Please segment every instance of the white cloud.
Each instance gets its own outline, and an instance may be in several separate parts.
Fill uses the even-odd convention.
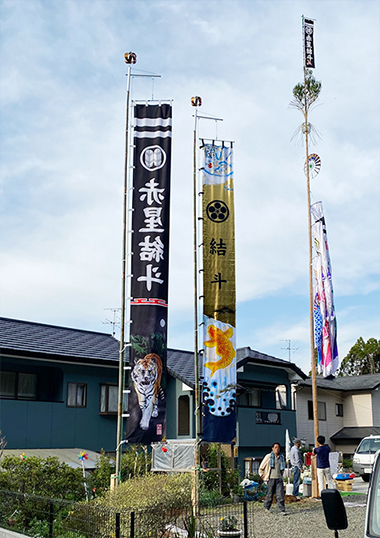
[[[192,340],[193,277],[192,150],[193,123],[190,96],[200,94],[204,104],[201,110],[224,118],[217,128],[219,138],[235,140],[236,252],[237,290],[239,303],[279,297],[290,294],[308,296],[306,187],[303,166],[306,151],[289,140],[303,117],[288,108],[293,86],[302,78],[301,15],[306,6],[309,15],[316,19],[316,77],[323,82],[321,105],[312,112],[311,120],[324,136],[314,151],[320,155],[323,169],[312,183],[312,199],[323,200],[332,260],[335,295],[368,294],[379,287],[379,141],[379,52],[378,5],[373,2],[263,2],[237,0],[231,10],[231,2],[156,2],[72,1],[51,3],[33,0],[2,2],[1,98],[3,123],[1,164],[3,209],[2,232],[2,315],[73,325],[80,319],[90,328],[102,330],[103,307],[117,307],[120,300],[121,214],[124,159],[125,78],[124,51],[135,50],[139,56],[136,68],[163,74],[153,85],[156,98],[173,98],[173,143],[170,282],[170,314],[175,331],[169,329],[171,346]],[[247,331],[244,342],[257,349],[283,337],[307,342],[307,311],[294,309],[299,321],[270,320],[270,312],[265,312],[265,325],[258,334]],[[134,79],[133,97],[149,100],[152,90],[151,80]],[[215,138],[215,122],[201,120],[200,135]],[[349,345],[350,323],[343,324],[341,345]],[[176,321],[183,316],[186,326]]]

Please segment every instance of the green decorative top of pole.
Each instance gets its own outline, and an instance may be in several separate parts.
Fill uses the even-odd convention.
[[[322,87],[322,83],[314,78],[312,70],[306,68],[304,82],[296,84],[293,89],[293,94],[294,98],[289,104],[301,111],[304,115],[307,114],[313,104],[318,100]]]
[[[298,127],[293,136],[292,139],[297,137],[301,133],[304,135],[310,135],[311,141],[315,142],[315,138],[320,136],[316,129],[308,120],[308,116],[313,106],[317,101],[320,95],[322,87],[322,83],[316,80],[311,70],[305,68],[304,75],[304,83],[300,82],[293,87],[293,99],[289,102],[290,106],[300,111],[304,117],[304,123]]]

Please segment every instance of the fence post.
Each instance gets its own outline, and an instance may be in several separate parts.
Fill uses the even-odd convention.
[[[248,538],[248,523],[247,506],[247,502],[245,499],[243,502],[244,526],[244,538]]]
[[[130,538],[134,538],[135,534],[135,512],[131,512],[130,515]]]
[[[49,506],[49,538],[53,538],[53,531],[54,513],[54,506],[52,501],[50,501]]]
[[[116,513],[116,519],[115,534],[115,538],[120,538],[120,513]]]

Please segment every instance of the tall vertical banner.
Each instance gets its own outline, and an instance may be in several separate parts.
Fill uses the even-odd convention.
[[[307,69],[310,68],[310,69],[315,68],[314,43],[314,20],[304,19],[303,24],[303,32],[304,54],[304,65]]]
[[[166,434],[166,404],[165,400],[167,345],[168,273],[169,249],[169,222],[172,110],[170,104],[152,105],[136,105],[134,107],[134,162],[133,185],[131,292],[130,366],[131,366],[126,437],[129,442],[147,444],[161,440]]]
[[[318,372],[323,374],[326,377],[334,373],[337,369],[339,365],[339,361],[337,343],[337,325],[333,297],[332,274],[330,255],[328,246],[326,226],[323,211],[322,202],[317,202],[311,206],[311,213],[314,220],[312,227],[312,237],[316,253],[316,255],[313,259],[314,285],[314,320],[315,342],[318,354]]]
[[[207,144],[203,148],[203,165],[202,169],[203,187],[203,282],[204,307],[203,311],[204,333],[204,349],[202,366],[203,384],[202,388],[203,398],[203,440],[210,442],[218,442],[231,443],[236,436],[236,311],[235,266],[234,201],[233,166],[233,148],[229,147]]]

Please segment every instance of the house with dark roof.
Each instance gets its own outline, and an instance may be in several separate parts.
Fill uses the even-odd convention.
[[[114,451],[116,442],[117,384],[118,377],[119,343],[115,338],[107,334],[4,318],[0,318],[0,427],[9,449],[48,448],[52,449],[81,447],[96,451]],[[240,467],[247,472],[257,470],[259,462],[275,441],[284,443],[286,429],[292,437],[296,435],[296,415],[293,404],[291,385],[306,380],[306,375],[294,364],[244,347],[237,350],[237,377],[238,381],[237,432],[235,451]],[[194,352],[168,349],[166,397],[168,439],[195,439],[194,364]]]
[[[118,357],[119,344],[111,335],[4,318],[0,318],[0,428],[6,439],[8,449],[47,448],[67,448],[82,447],[98,451],[102,449],[109,451],[114,450],[117,401]]]
[[[331,448],[350,457],[363,437],[371,435],[380,435],[380,373],[359,376],[322,378],[317,375],[317,392],[319,427],[320,434],[326,436],[326,442],[330,444]],[[299,380],[294,389],[297,413],[297,435],[306,440],[306,443],[312,445],[314,441],[314,430],[311,379]]]

